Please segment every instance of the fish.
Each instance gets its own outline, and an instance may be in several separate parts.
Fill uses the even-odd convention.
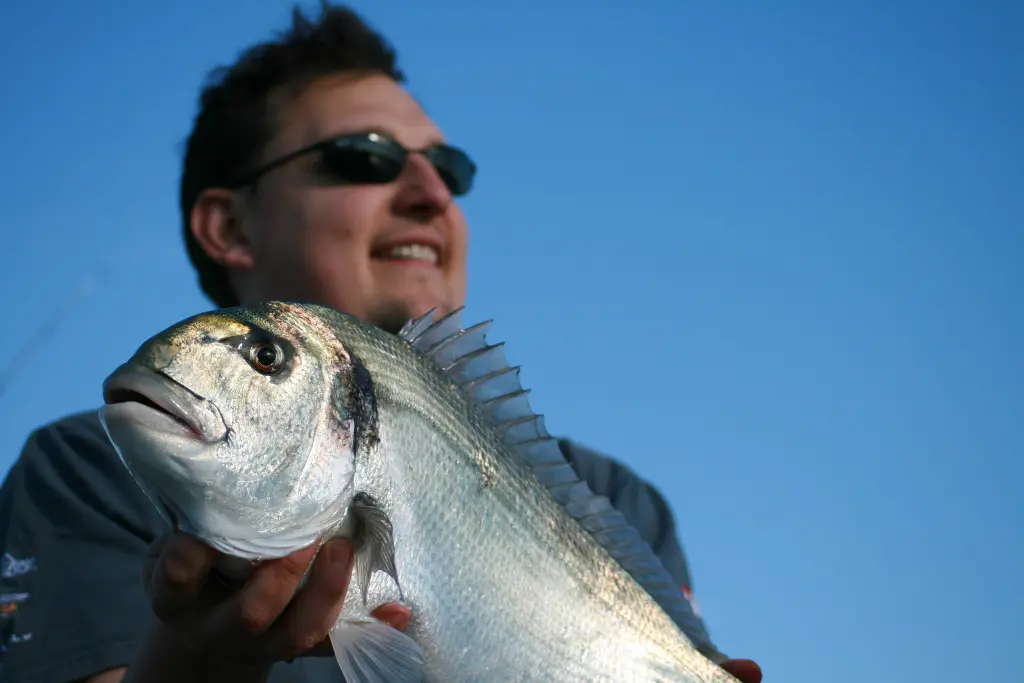
[[[123,463],[171,526],[202,539],[230,561],[251,567],[338,536],[353,539],[355,570],[341,614],[329,634],[340,670],[348,683],[459,683],[501,681],[560,683],[733,683],[684,594],[647,543],[606,497],[595,494],[566,460],[543,418],[532,410],[517,367],[508,365],[503,342],[489,343],[490,319],[464,328],[461,307],[440,317],[433,311],[408,321],[397,334],[331,308],[304,302],[272,301],[196,314],[151,337],[104,380],[100,422]],[[369,616],[378,605],[395,601],[409,606],[413,617],[403,633]]]

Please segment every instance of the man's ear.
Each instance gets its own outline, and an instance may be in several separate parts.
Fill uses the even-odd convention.
[[[203,191],[193,205],[190,215],[190,229],[198,244],[213,261],[226,268],[243,270],[251,268],[254,262],[249,241],[241,227],[241,198],[234,192],[224,189],[212,188]]]

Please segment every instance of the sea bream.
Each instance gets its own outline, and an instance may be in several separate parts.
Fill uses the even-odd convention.
[[[155,335],[105,381],[101,419],[108,436],[135,479],[169,521],[234,559],[255,562],[283,556],[340,534],[354,539],[356,567],[343,612],[329,635],[347,683],[579,682],[720,683],[736,680],[710,660],[719,659],[682,592],[646,542],[612,505],[581,481],[528,403],[517,369],[508,366],[501,344],[487,343],[488,322],[463,329],[458,311],[436,320],[432,314],[410,322],[396,335],[334,310],[314,305],[271,302],[200,314]],[[368,616],[372,608],[399,599],[411,608],[412,620],[404,634]]]

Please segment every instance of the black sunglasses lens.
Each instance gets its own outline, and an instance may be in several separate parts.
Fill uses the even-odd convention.
[[[400,174],[406,161],[406,151],[397,143],[377,135],[363,137],[340,139],[323,149],[323,163],[327,172],[337,181],[355,184],[381,184],[394,181]],[[455,147],[441,145],[427,149],[425,153],[452,194],[456,196],[465,195],[471,189],[476,170],[475,165],[465,152]]]
[[[466,195],[471,189],[476,170],[475,166],[466,153],[457,148],[448,146],[439,146],[427,151],[428,157],[435,167],[451,193],[456,196]]]
[[[323,151],[323,162],[325,169],[338,181],[355,184],[382,184],[395,180],[401,171],[404,163],[404,154],[390,145],[366,139],[361,145],[337,145],[326,147]]]

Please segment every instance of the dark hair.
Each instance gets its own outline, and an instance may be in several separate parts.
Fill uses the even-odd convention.
[[[206,189],[227,185],[233,177],[253,166],[273,134],[273,114],[269,105],[272,95],[295,93],[319,78],[344,72],[384,74],[398,82],[404,82],[404,75],[397,69],[395,52],[385,39],[352,10],[322,2],[320,17],[314,21],[305,16],[297,5],[293,10],[291,27],[273,40],[257,44],[244,51],[232,66],[216,68],[210,73],[201,93],[198,112],[187,144],[180,186],[180,207],[187,251],[203,291],[218,307],[236,306],[240,300],[232,288],[226,270],[209,257],[195,239],[190,228],[190,213],[199,194]]]

